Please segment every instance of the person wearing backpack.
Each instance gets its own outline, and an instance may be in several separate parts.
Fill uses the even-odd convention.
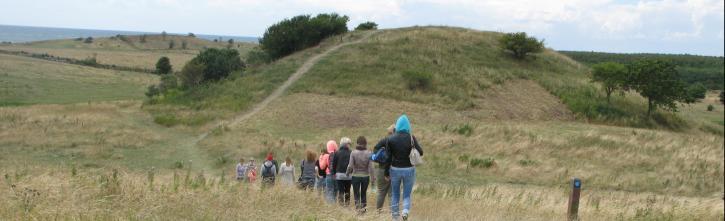
[[[390,180],[391,184],[392,197],[391,202],[391,211],[394,220],[398,220],[401,215],[399,206],[402,184],[403,204],[402,216],[403,220],[407,220],[412,206],[412,189],[416,180],[416,176],[415,163],[421,163],[420,158],[423,154],[422,149],[417,140],[412,134],[411,126],[407,116],[403,114],[398,119],[395,127],[396,131],[394,134],[388,137],[386,152],[388,157],[386,166],[385,175],[386,179]]]
[[[377,182],[375,182],[377,186],[376,209],[380,214],[384,205],[385,199],[391,195],[390,186],[390,181],[385,178],[385,172],[387,157],[385,157],[388,140],[388,136],[391,136],[395,131],[395,125],[393,124],[387,128],[387,135],[382,139],[374,146],[373,153],[376,158],[372,160],[376,163],[375,170],[375,175]]]
[[[367,150],[367,142],[365,136],[359,136],[356,141],[357,145],[350,155],[349,163],[347,168],[346,175],[352,177],[351,181],[353,189],[354,199],[356,210],[361,214],[366,213],[367,197],[367,189],[371,179],[374,183],[375,181],[373,166],[373,162],[370,160],[372,153],[371,151]]]
[[[333,154],[331,163],[331,167],[337,184],[338,193],[338,203],[343,206],[348,206],[350,201],[350,195],[351,177],[347,176],[347,169],[349,164],[350,156],[351,152],[349,147],[351,144],[351,138],[343,137],[340,142],[340,146],[338,150]]]
[[[326,166],[326,157],[329,157],[328,153],[326,147],[322,147],[319,158],[316,160],[315,164],[315,168],[317,172],[316,181],[316,189],[321,193],[323,193],[325,187],[326,167],[325,168],[321,167],[324,165]]]
[[[336,189],[336,184],[334,178],[333,172],[331,169],[331,162],[334,154],[338,147],[337,143],[333,140],[329,140],[326,145],[328,154],[324,155],[325,157],[321,159],[321,167],[325,171],[326,175],[325,180],[325,197],[328,203],[332,204],[335,202],[337,187]]]
[[[315,182],[315,177],[317,176],[315,168],[315,164],[314,164],[316,156],[314,152],[307,150],[306,153],[306,159],[302,160],[301,165],[300,187],[305,190],[313,190]]]
[[[275,178],[277,174],[277,169],[273,162],[273,159],[271,155],[268,155],[265,161],[260,168],[262,180],[263,187],[270,186],[274,185],[275,181]]]

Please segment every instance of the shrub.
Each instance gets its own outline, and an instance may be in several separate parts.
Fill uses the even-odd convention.
[[[78,63],[82,65],[90,66],[94,66],[98,65],[97,60],[95,57],[90,57],[80,60],[78,60]]]
[[[362,23],[358,25],[355,29],[356,30],[376,30],[378,26],[375,22],[368,21],[363,23]]]
[[[432,81],[433,77],[432,74],[426,72],[410,71],[405,71],[407,72],[403,72],[402,76],[407,84],[409,89],[414,90],[426,90],[432,88]]]
[[[707,111],[714,111],[714,109],[715,107],[711,104],[710,103],[707,107]]]
[[[691,85],[686,88],[685,93],[683,100],[687,103],[693,103],[698,102],[706,97],[705,96],[707,89],[702,83],[696,83]]]
[[[211,48],[203,51],[189,62],[192,62],[204,65],[202,81],[216,81],[227,77],[232,71],[242,70],[245,66],[241,60],[238,51],[233,49],[221,49]]]
[[[175,115],[169,114],[165,114],[163,115],[155,116],[154,118],[154,122],[161,125],[168,127],[170,127],[179,124],[179,120],[177,119]]]
[[[85,38],[86,39],[82,42],[87,43],[89,44],[93,42],[93,38],[92,37],[89,37]]]
[[[182,40],[182,43],[181,48],[183,49],[187,49],[187,41],[186,40]]]
[[[494,166],[495,165],[495,161],[493,158],[487,157],[489,158],[482,159],[478,158],[474,158],[470,160],[470,166],[476,168],[489,168]]]
[[[173,49],[175,46],[175,42],[176,41],[173,40],[169,41],[169,47],[168,45],[169,49]]]
[[[500,39],[500,47],[505,51],[512,53],[515,58],[520,59],[524,59],[527,54],[533,53],[537,53],[543,51],[544,47],[544,41],[540,41],[533,37],[529,37],[525,32],[520,32],[516,33],[508,33],[503,35]]]
[[[160,92],[157,85],[153,84],[155,85],[150,85],[145,93],[146,96],[150,98],[151,98],[159,94]]]
[[[177,76],[181,83],[184,88],[191,88],[196,86],[200,84],[203,80],[203,73],[206,68],[205,65],[192,60],[192,61],[186,63],[181,72],[179,72]]]
[[[170,61],[168,57],[163,56],[157,61],[156,66],[156,73],[161,74],[167,74],[171,72],[172,68]]]
[[[188,37],[196,37],[196,35],[195,34],[190,32],[189,34],[188,32]]]
[[[350,19],[346,16],[340,16],[337,14],[334,13],[330,14],[320,14],[315,17],[307,15],[301,15],[286,19],[267,28],[262,38],[259,42],[263,49],[269,54],[272,59],[277,59],[295,52],[318,44],[327,37],[347,32],[347,23]]]

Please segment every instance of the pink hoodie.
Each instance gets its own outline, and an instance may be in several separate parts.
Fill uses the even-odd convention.
[[[331,140],[327,142],[327,148],[328,154],[321,155],[319,160],[320,162],[320,168],[326,168],[326,174],[330,175],[330,169],[329,164],[330,166],[330,160],[329,156],[336,151],[338,147],[337,143],[333,140]]]

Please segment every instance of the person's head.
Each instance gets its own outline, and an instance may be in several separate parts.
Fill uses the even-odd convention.
[[[306,158],[307,162],[314,162],[317,156],[316,155],[313,151],[309,150],[306,150]]]
[[[270,151],[270,153],[269,151],[266,157],[266,160],[271,161],[273,160],[273,152]]]
[[[250,158],[249,161],[250,164],[253,165],[255,164],[255,159],[254,158]]]
[[[292,161],[290,157],[286,157],[285,162],[287,166],[292,165]]]
[[[359,136],[356,141],[357,144],[356,149],[361,150],[365,150],[366,148],[367,142],[365,137],[363,136]]]
[[[238,162],[243,164],[245,161],[245,159],[244,158],[240,158],[239,160],[240,161]]]
[[[321,150],[321,152],[319,153],[324,154],[329,154],[326,147],[322,147]]]
[[[333,140],[329,140],[331,141],[328,141],[326,145],[327,149],[327,152],[330,154],[334,153],[337,149],[338,147],[337,143]]]
[[[350,138],[346,137],[342,137],[340,141],[340,146],[343,147],[349,147],[352,142]]]
[[[406,133],[411,134],[412,132],[411,125],[408,118],[405,114],[402,114],[398,119],[395,128],[396,132],[402,133]]]
[[[388,135],[392,135],[391,134],[395,133],[395,124],[391,124],[387,129],[387,130]]]

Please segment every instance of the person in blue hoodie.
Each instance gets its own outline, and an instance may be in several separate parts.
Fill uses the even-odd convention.
[[[403,204],[402,219],[407,220],[412,204],[412,189],[416,180],[416,173],[415,166],[412,164],[409,155],[414,147],[422,157],[423,151],[415,136],[412,135],[411,125],[407,116],[404,114],[398,118],[395,128],[395,132],[387,138],[387,145],[386,150],[388,158],[385,167],[385,179],[390,181],[392,195],[391,200],[391,208],[393,219],[398,220],[401,216],[399,205],[400,204],[401,186],[402,185]]]

